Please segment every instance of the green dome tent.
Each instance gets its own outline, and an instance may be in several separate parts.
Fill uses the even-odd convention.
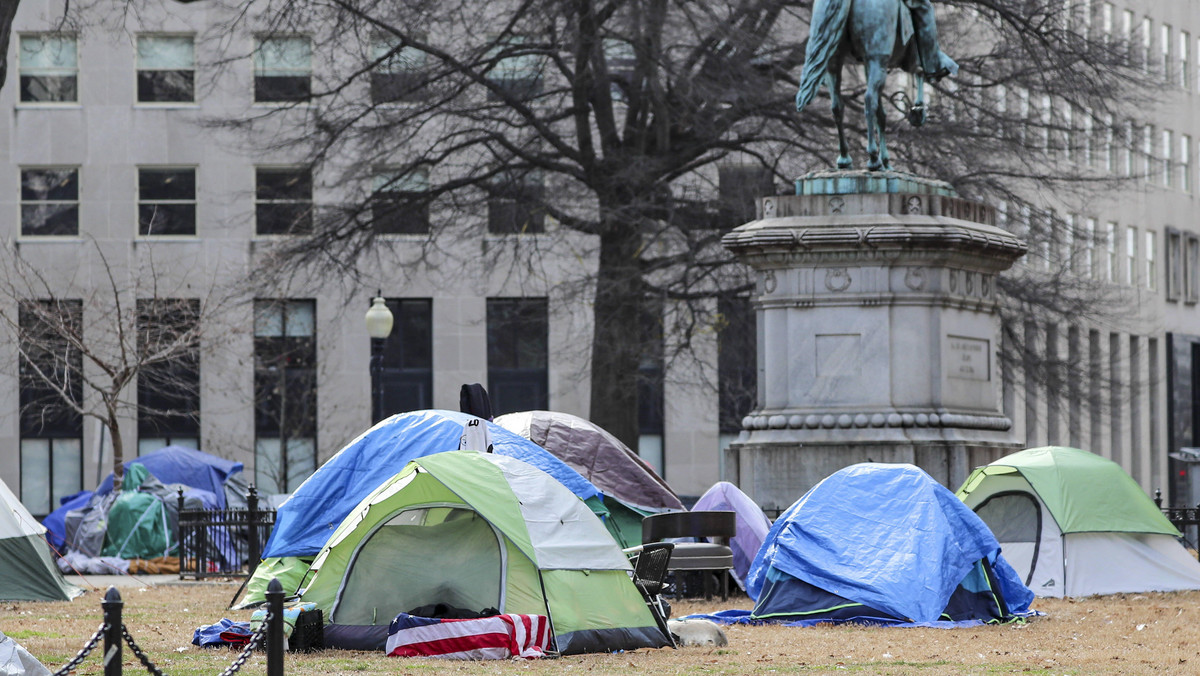
[[[81,589],[67,582],[56,567],[45,539],[46,528],[38,523],[2,480],[0,480],[0,600],[29,601],[70,600],[83,593]]]
[[[314,603],[325,612],[327,645],[356,649],[376,649],[386,642],[388,624],[399,613],[438,603],[474,611],[492,608],[502,613],[535,614],[548,616],[557,651],[564,653],[602,652],[669,645],[630,578],[630,564],[604,526],[580,499],[549,475],[515,458],[471,451],[453,451],[417,458],[365,498],[334,532],[312,564],[312,578],[299,600]]]
[[[959,490],[957,495],[983,519],[998,539],[1007,560],[1036,595],[1056,597],[1131,592],[1200,589],[1200,565],[1178,542],[1179,533],[1141,488],[1118,464],[1087,451],[1063,447],[1042,447],[1016,452],[975,470]]]

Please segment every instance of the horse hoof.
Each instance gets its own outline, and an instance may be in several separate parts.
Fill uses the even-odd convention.
[[[853,165],[851,157],[840,156],[837,161],[837,165],[838,169],[850,169]]]
[[[868,162],[867,167],[868,171],[878,171],[884,168],[884,164],[878,160],[873,160]]]

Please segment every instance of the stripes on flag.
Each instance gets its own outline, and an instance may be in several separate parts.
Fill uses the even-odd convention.
[[[473,619],[443,619],[422,617],[401,613],[390,623],[385,652],[391,656],[427,656],[448,659],[473,660],[507,659],[514,656],[529,659],[542,657],[550,639],[548,617],[540,615],[503,614],[490,617]]]

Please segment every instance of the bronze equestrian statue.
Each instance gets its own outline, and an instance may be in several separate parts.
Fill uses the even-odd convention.
[[[889,68],[900,68],[916,77],[917,99],[909,113],[909,119],[917,126],[925,121],[923,81],[934,82],[943,77],[957,73],[958,65],[939,49],[932,0],[815,0],[805,62],[796,99],[797,111],[802,110],[812,99],[822,82],[829,88],[832,110],[839,136],[838,168],[847,169],[853,166],[843,128],[844,106],[840,95],[841,71],[844,59],[848,55],[863,63],[867,79],[864,101],[867,132],[868,170],[890,169],[884,133],[886,118],[882,94]]]

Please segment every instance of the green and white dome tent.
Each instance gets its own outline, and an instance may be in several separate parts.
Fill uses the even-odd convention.
[[[1200,589],[1200,563],[1181,546],[1178,532],[1141,488],[1118,464],[1087,451],[1063,447],[1042,447],[1017,452],[975,469],[959,490],[957,495],[983,519],[999,541],[1004,555],[1028,587],[1039,596],[1059,597],[1132,592]]]
[[[1,479],[0,481],[0,600],[33,601],[70,600],[83,593],[83,590],[66,581],[56,566],[45,538],[46,528],[37,522]]]
[[[366,497],[338,527],[312,563],[309,581],[300,598],[324,610],[327,646],[357,649],[380,649],[386,641],[388,625],[397,614],[437,603],[474,611],[492,608],[502,613],[547,615],[558,651],[564,653],[602,652],[669,645],[630,578],[630,562],[587,505],[551,476],[519,460],[507,456],[453,450],[416,459]]]

